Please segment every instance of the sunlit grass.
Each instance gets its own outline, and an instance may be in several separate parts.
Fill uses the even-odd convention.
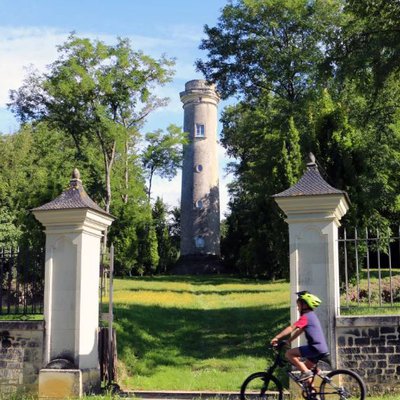
[[[358,282],[354,276],[348,286],[347,293],[344,287],[341,296],[341,315],[395,315],[400,313],[400,270],[393,268],[390,270],[386,268],[377,269],[371,267],[368,271],[365,269],[359,271],[359,278]]]
[[[9,314],[11,315],[5,314],[0,314],[0,320],[3,321],[40,321],[44,319],[44,318],[43,314]]]
[[[271,283],[261,281],[222,276],[210,277],[167,277],[120,279],[114,281],[115,324],[117,331],[118,351],[120,363],[121,382],[126,388],[140,390],[238,390],[245,377],[253,371],[265,369],[268,356],[266,346],[271,337],[289,321],[289,284],[283,281]]]

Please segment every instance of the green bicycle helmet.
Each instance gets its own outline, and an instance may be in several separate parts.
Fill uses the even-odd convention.
[[[298,300],[303,300],[309,307],[312,310],[316,308],[320,305],[322,301],[316,296],[307,291],[301,291],[296,293],[298,296]]]

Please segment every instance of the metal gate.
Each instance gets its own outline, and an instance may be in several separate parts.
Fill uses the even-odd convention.
[[[101,254],[100,275],[100,319],[99,342],[100,373],[102,381],[107,383],[107,386],[116,385],[117,379],[117,360],[116,333],[113,324],[114,317],[113,312],[113,286],[114,264],[114,247],[112,244],[109,250],[107,249]]]
[[[43,314],[44,285],[44,266],[45,254],[44,249],[40,249],[36,250],[28,248],[22,249],[3,249],[0,249],[0,315],[6,315],[21,314],[25,315],[34,314]]]
[[[397,235],[382,235],[379,230],[372,233],[367,229],[360,234],[356,228],[350,232],[343,228],[340,232],[339,241],[341,298],[341,308],[348,308],[357,307],[358,309],[365,308],[393,308],[400,307],[400,230]]]

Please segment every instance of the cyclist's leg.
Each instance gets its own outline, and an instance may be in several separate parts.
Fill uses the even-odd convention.
[[[317,363],[316,363],[312,360],[308,359],[305,359],[304,363],[309,370],[313,370],[316,367]]]
[[[317,362],[311,359],[305,359],[304,362],[307,368],[312,371],[314,372],[314,374],[318,373]],[[314,378],[313,378],[308,381],[311,391],[311,393],[317,393],[317,389],[314,384]]]
[[[286,351],[285,355],[289,362],[296,367],[299,371],[304,372],[308,372],[309,370],[305,364],[305,363],[301,361],[301,359],[302,355],[299,347],[297,348],[293,348]],[[301,346],[304,347],[306,346]]]
[[[286,354],[287,359],[299,370],[304,374],[311,374],[311,370],[312,372],[317,363],[313,360],[321,354],[312,346],[305,345],[297,348],[294,348],[287,351]],[[307,380],[309,384],[312,384],[313,380],[311,375],[310,379]],[[301,358],[305,359],[304,363]]]

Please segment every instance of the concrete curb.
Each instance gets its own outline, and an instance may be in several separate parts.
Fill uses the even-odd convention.
[[[209,399],[216,400],[240,400],[240,396],[238,392],[218,392],[196,391],[147,391],[136,390],[124,392],[122,396],[130,398],[152,400],[189,400],[198,399],[205,400]],[[270,391],[267,395],[267,400],[278,400],[278,393]],[[290,399],[290,395],[288,391],[284,391],[284,399]],[[259,394],[255,393],[247,398],[259,398]]]

